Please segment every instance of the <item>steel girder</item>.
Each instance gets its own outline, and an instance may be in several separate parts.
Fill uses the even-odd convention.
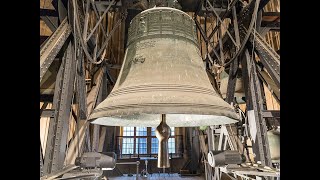
[[[87,118],[87,105],[86,98],[87,94],[86,90],[85,73],[84,55],[82,51],[80,51],[80,55],[77,57],[78,61],[77,67],[76,78],[76,90],[77,98],[79,106],[79,115],[78,120],[86,120]],[[80,48],[79,45],[78,47]]]
[[[229,76],[226,97],[226,101],[231,104],[234,100],[235,87],[236,85],[237,74],[239,63],[239,58],[238,56],[230,65]],[[232,10],[233,20],[233,25],[234,25],[236,44],[237,42],[238,48],[240,45],[240,38],[238,26],[238,22],[236,14],[236,10],[235,5]]]
[[[57,29],[49,38],[41,48],[40,51],[40,82],[54,59],[59,52],[61,48],[65,43],[71,32],[71,28],[68,23],[67,18],[65,18]]]
[[[253,150],[256,155],[256,159],[261,161],[262,165],[271,167],[271,159],[268,140],[267,135],[267,128],[265,119],[262,115],[264,109],[263,102],[263,96],[260,82],[258,78],[255,63],[251,58],[248,49],[245,49],[241,62],[242,66],[242,72],[246,97],[247,113],[249,121],[251,124],[250,128],[251,128],[250,132],[256,131],[256,134],[251,134],[253,140],[254,138]],[[248,115],[252,113],[252,116]]]
[[[255,46],[254,47],[255,51],[259,57],[260,60],[264,66],[267,70],[273,80],[276,84],[279,89],[280,89],[280,57],[272,47],[266,42],[264,40],[259,34],[258,32],[254,30],[251,35],[249,39],[250,43]],[[245,33],[247,33],[246,32],[245,28],[241,28],[240,32]]]
[[[263,68],[259,65],[257,63],[257,70],[259,78],[263,81],[272,94],[275,99],[276,99],[279,104],[280,104],[280,88],[278,88],[274,81],[272,79],[267,72],[263,70]]]
[[[62,169],[65,157],[67,138],[69,127],[69,121],[71,109],[73,94],[74,83],[75,75],[75,66],[74,49],[71,42],[69,43],[63,58],[62,63],[59,69],[55,86],[54,98],[53,103],[53,109],[55,109],[55,116],[50,119],[47,141],[46,150],[44,161],[44,174],[48,174],[56,171]]]

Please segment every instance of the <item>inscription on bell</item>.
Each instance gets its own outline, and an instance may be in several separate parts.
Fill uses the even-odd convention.
[[[155,41],[153,40],[148,40],[150,41],[146,41],[138,43],[137,44],[136,49],[141,50],[146,48],[150,48],[155,46]]]

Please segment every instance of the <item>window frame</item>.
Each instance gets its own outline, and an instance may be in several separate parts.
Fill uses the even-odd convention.
[[[122,158],[130,157],[128,158],[135,157],[155,157],[158,153],[159,152],[153,153],[152,152],[152,138],[156,138],[155,133],[152,133],[152,127],[145,127],[147,131],[146,130],[147,134],[146,136],[137,136],[138,132],[142,132],[137,129],[141,127],[133,127],[133,136],[124,136],[126,127],[120,127],[120,136],[118,136],[117,145],[119,148],[119,153],[118,157],[121,159]],[[133,143],[133,153],[131,154],[123,154],[123,140],[126,138],[134,138]],[[143,153],[143,154],[139,152],[139,143],[138,145],[139,138],[144,138],[148,139],[146,141],[147,153]],[[175,133],[176,128],[172,127],[171,128],[171,134],[169,138],[173,138],[174,140],[174,152],[170,153],[172,158],[172,154],[176,154],[177,152],[177,141]],[[157,150],[158,152],[158,147]]]

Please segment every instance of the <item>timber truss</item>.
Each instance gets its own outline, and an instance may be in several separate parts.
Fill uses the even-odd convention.
[[[193,14],[197,29],[201,36],[200,40],[205,42],[206,55],[204,59],[209,77],[212,81],[213,86],[219,91],[219,78],[221,69],[228,70],[229,74],[227,90],[225,100],[234,106],[242,117],[242,121],[238,125],[216,126],[208,127],[199,138],[201,150],[203,154],[202,160],[204,164],[207,179],[219,179],[223,176],[228,176],[229,179],[256,179],[261,176],[267,179],[280,177],[280,171],[271,161],[267,131],[275,126],[280,126],[280,111],[266,111],[263,84],[267,86],[276,100],[280,103],[280,56],[262,37],[269,31],[279,31],[280,22],[262,22],[263,9],[269,0],[253,0],[249,1],[235,0],[199,0]],[[106,129],[99,126],[89,124],[87,118],[96,106],[107,96],[106,89],[114,84],[115,80],[110,73],[110,68],[119,69],[119,64],[113,64],[106,58],[107,48],[113,35],[129,15],[128,10],[143,10],[149,8],[148,1],[139,0],[135,1],[124,0],[96,1],[86,0],[82,1],[76,0],[63,1],[59,0],[52,0],[55,10],[40,9],[41,18],[52,31],[52,35],[43,39],[40,48],[40,84],[44,86],[50,79],[54,87],[51,91],[41,92],[41,100],[43,104],[40,110],[40,117],[46,117],[50,118],[45,149],[41,148],[43,142],[40,139],[40,179],[55,179],[78,168],[74,163],[76,158],[84,152],[93,151],[102,151]],[[207,162],[207,155],[209,150],[227,150],[225,149],[237,150],[246,157],[247,162],[239,166],[211,167]],[[236,78],[241,73],[244,88],[246,111],[242,112],[238,106],[235,97]],[[103,23],[109,13],[118,13],[118,18],[112,23]],[[251,147],[254,158],[252,159],[246,143],[248,139],[256,139]],[[96,170],[88,171],[85,176],[97,177],[102,174]],[[74,120],[75,130],[70,133],[70,117]],[[215,19],[215,25],[207,28],[207,22],[211,19]],[[53,104],[51,109],[45,109],[49,102]],[[215,144],[215,138],[219,138],[219,143]],[[199,18],[204,18],[204,24]],[[213,42],[215,37],[218,42]],[[224,23],[228,19],[230,23]],[[111,27],[104,27],[107,24]]]

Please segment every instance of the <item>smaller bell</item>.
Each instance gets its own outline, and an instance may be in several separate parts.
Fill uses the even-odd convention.
[[[271,159],[273,163],[280,162],[280,130],[271,130],[267,132],[267,135],[269,143],[269,147],[270,151]]]

